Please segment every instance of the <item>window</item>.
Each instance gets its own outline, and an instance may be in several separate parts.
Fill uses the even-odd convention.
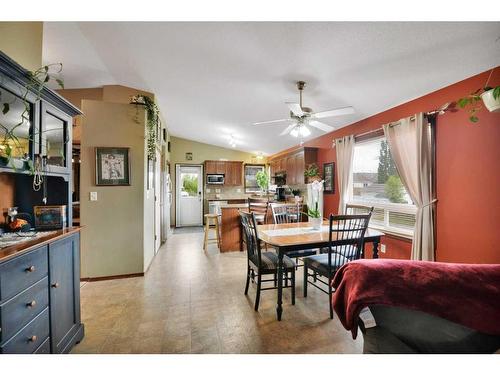
[[[373,206],[374,210],[370,223],[371,227],[406,236],[412,236],[415,223],[416,208],[401,181],[390,153],[385,136],[357,143],[355,147],[353,165],[353,183],[352,187],[353,193],[353,204],[368,206]]]

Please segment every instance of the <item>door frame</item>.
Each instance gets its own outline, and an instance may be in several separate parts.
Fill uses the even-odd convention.
[[[175,196],[175,216],[176,220],[175,225],[176,228],[182,227],[182,225],[179,225],[179,209],[180,205],[179,203],[180,197],[178,193],[178,186],[180,174],[179,172],[181,167],[200,167],[201,183],[201,195],[200,218],[200,226],[203,226],[204,199],[204,168],[203,164],[195,164],[179,163],[175,163],[175,186],[174,190]]]

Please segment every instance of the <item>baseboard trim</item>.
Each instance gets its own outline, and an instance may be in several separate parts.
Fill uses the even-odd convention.
[[[103,281],[108,280],[118,279],[129,278],[138,277],[142,277],[144,276],[144,272],[140,272],[142,273],[125,274],[119,275],[106,276],[98,277],[94,277],[80,278],[80,281],[85,282]]]

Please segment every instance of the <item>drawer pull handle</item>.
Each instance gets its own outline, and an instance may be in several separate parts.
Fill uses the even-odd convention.
[[[35,266],[31,265],[33,266],[31,266],[27,268],[26,267],[26,272],[34,272],[36,270]]]
[[[31,342],[35,342],[37,340],[37,336],[35,335],[34,335],[30,337],[28,341]]]
[[[27,307],[31,308],[35,306],[36,306],[36,301],[34,300],[32,301],[28,303],[27,302]]]
[[[56,282],[52,284],[53,289],[54,288],[58,288],[59,287],[59,283],[57,282]]]

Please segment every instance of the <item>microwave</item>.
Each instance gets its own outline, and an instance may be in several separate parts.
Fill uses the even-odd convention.
[[[207,174],[206,177],[206,184],[214,184],[223,185],[224,183],[224,174]]]

